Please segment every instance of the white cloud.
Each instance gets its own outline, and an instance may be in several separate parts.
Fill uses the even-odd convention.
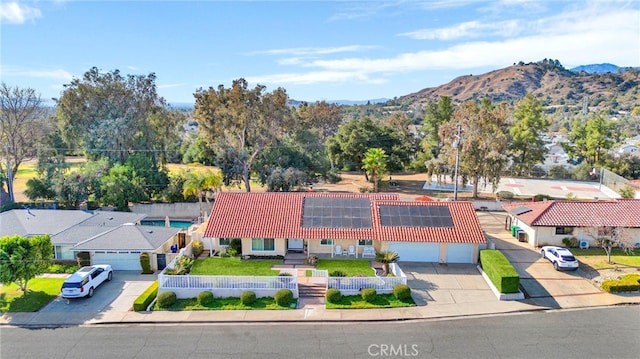
[[[6,66],[2,65],[4,66],[0,66],[0,73],[3,77],[20,76],[24,77],[43,78],[54,80],[58,80],[69,81],[73,79],[73,75],[67,71],[63,69],[53,69],[49,70],[35,69],[25,69],[16,67]]]
[[[332,71],[357,71],[366,73],[403,72],[418,70],[457,69],[470,69],[491,66],[504,66],[520,60],[529,61],[536,61],[546,58],[556,58],[567,64],[578,64],[602,62],[610,62],[623,66],[637,66],[640,61],[640,25],[637,20],[640,16],[640,10],[619,10],[606,13],[587,11],[579,13],[564,14],[541,20],[531,26],[535,34],[498,41],[481,41],[461,43],[442,50],[432,51],[427,50],[400,54],[394,57],[378,59],[362,58],[348,58],[332,60],[315,60],[305,64],[306,67],[314,67]]]
[[[347,45],[349,46],[329,47],[308,47],[288,48],[267,50],[261,51],[257,51],[250,54],[254,55],[256,54],[277,55],[289,55],[298,56],[321,55],[333,54],[347,52],[355,52],[367,50],[375,48],[375,46],[357,45]]]
[[[305,84],[303,85],[322,83],[343,83],[351,81],[357,81],[367,83],[377,83],[381,80],[375,79],[371,79],[365,72],[351,71],[310,71],[312,72],[296,73],[285,73],[260,76],[247,77],[246,80],[252,83],[269,84],[289,84],[296,85]]]
[[[40,10],[36,8],[25,5],[20,4],[16,2],[8,2],[6,3],[0,3],[0,22],[5,22],[11,24],[24,24],[27,20],[31,20],[42,17],[42,15]]]
[[[453,40],[461,38],[475,38],[489,35],[493,36],[497,35],[506,37],[515,35],[520,32],[520,25],[518,20],[509,20],[500,22],[482,23],[477,21],[465,22],[449,27],[433,29],[423,29],[399,34],[399,36],[405,36],[416,39],[423,40]]]
[[[186,85],[183,83],[175,83],[173,84],[167,84],[157,85],[158,89],[166,89],[171,88],[182,87]]]

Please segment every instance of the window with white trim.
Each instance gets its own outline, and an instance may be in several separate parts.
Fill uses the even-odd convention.
[[[373,244],[373,240],[358,240],[358,245],[361,246],[372,246]]]
[[[219,238],[219,246],[229,246],[231,238]]]
[[[334,243],[332,239],[321,239],[320,244],[323,245],[333,245],[333,243]]]
[[[252,251],[275,251],[275,239],[273,238],[252,238]]]

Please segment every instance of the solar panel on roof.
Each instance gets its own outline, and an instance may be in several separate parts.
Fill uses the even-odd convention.
[[[303,228],[348,228],[352,229],[363,228],[372,228],[371,207],[371,201],[367,198],[352,198],[308,197],[304,199],[302,225]]]
[[[432,228],[440,228],[442,227],[449,228],[453,227],[453,220],[448,206],[420,206],[398,205],[384,205],[379,207],[381,225],[387,227],[409,227]]]
[[[519,215],[532,211],[532,209],[526,206],[519,206],[514,208],[510,211],[515,215]]]

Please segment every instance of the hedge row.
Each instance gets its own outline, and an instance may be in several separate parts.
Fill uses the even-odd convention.
[[[133,311],[146,311],[147,308],[156,297],[158,290],[158,281],[156,280],[134,301],[133,306]]]
[[[487,250],[480,250],[480,259],[483,270],[500,293],[517,293],[519,289],[519,276],[517,272],[506,257],[498,250]]]
[[[640,274],[635,274],[631,273],[623,275],[620,279],[610,279],[602,281],[602,290],[609,292],[621,292],[636,291],[640,290]]]

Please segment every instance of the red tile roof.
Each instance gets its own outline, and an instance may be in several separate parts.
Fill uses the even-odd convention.
[[[204,236],[216,238],[256,238],[260,237],[273,238],[341,239],[376,239],[389,241],[436,242],[471,243],[484,243],[485,239],[476,215],[470,202],[417,202],[399,201],[398,194],[366,194],[299,192],[285,193],[279,192],[257,193],[218,193]],[[302,228],[303,202],[305,197],[352,198],[366,198],[371,199],[373,228],[350,229],[342,228]],[[449,207],[454,224],[454,228],[381,227],[380,223],[379,204],[390,205],[443,205]]]
[[[374,225],[377,229],[378,234],[377,239],[384,241],[432,242],[463,243],[485,243],[486,240],[473,206],[471,202],[428,202],[418,201],[414,202],[402,201],[375,201],[374,211]],[[379,206],[388,206],[392,205],[405,206],[448,206],[453,222],[454,227],[410,227],[384,226],[380,225],[380,219]]]
[[[628,199],[620,199],[609,201],[590,201],[586,202],[578,201],[556,201],[521,203],[508,204],[503,206],[503,208],[527,224],[533,226],[562,226],[585,227],[613,226],[622,227],[636,228],[640,227],[640,200]],[[518,215],[515,215],[514,209],[522,206],[528,207],[532,211]]]

